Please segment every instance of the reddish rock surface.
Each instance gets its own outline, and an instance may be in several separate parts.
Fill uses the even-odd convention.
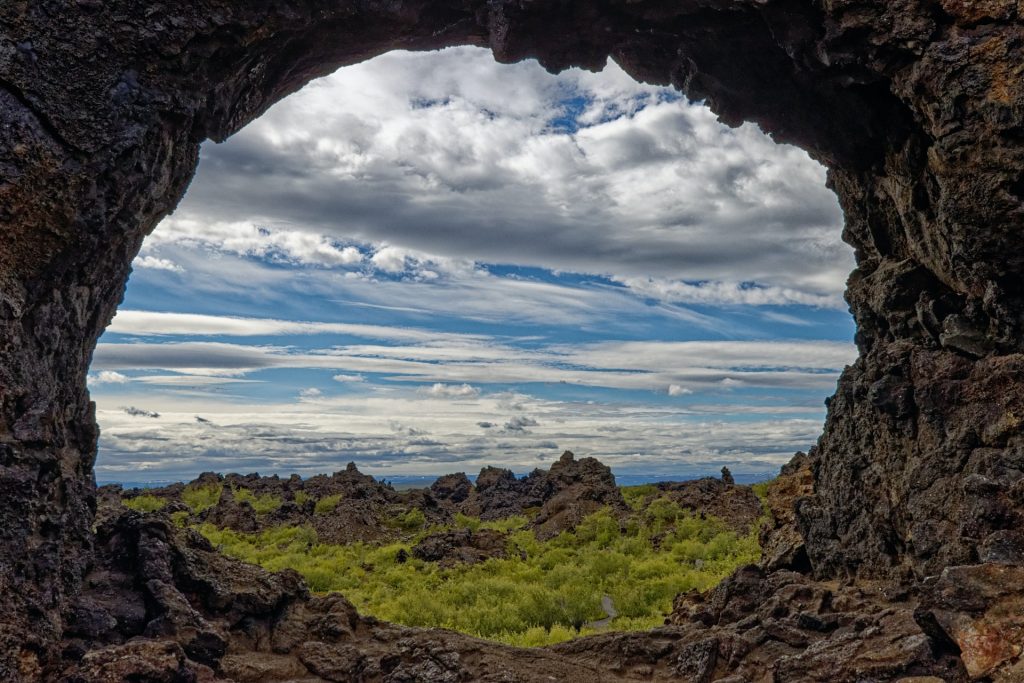
[[[812,492],[795,500],[795,517],[811,572],[821,579],[918,584],[959,566],[1016,566],[1013,535],[1024,521],[1024,285],[1020,231],[1024,201],[1024,27],[1018,2],[943,0],[679,0],[516,2],[501,0],[360,2],[352,0],[168,0],[154,4],[121,0],[14,0],[0,4],[0,370],[0,680],[21,681],[51,676],[61,662],[60,644],[94,555],[96,425],[85,382],[91,351],[122,297],[126,278],[143,239],[179,201],[194,171],[203,139],[222,140],[310,79],[391,49],[429,49],[458,44],[488,46],[501,62],[535,56],[549,69],[602,66],[609,55],[638,80],[674,85],[690,97],[704,100],[726,123],[755,122],[778,140],[797,144],[829,167],[829,181],[846,213],[845,239],[856,248],[857,267],[848,282],[847,299],[857,322],[859,357],[842,375],[821,440],[811,456]],[[174,646],[122,644],[82,659],[95,672],[152,655],[154,680],[183,665]],[[724,661],[707,638],[678,655],[678,675],[700,680]],[[422,673],[452,667],[446,649],[411,645]],[[323,668],[339,644],[318,640],[303,656]],[[388,661],[391,680],[415,680],[401,662]],[[981,675],[1011,680],[1012,658]],[[985,670],[993,657],[981,654],[972,671]],[[965,635],[954,618],[936,622]],[[166,594],[167,609],[185,608]],[[986,625],[1005,616],[986,611]]]

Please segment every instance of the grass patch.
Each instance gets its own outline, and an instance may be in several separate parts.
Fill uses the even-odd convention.
[[[342,494],[336,494],[323,497],[316,502],[314,509],[314,514],[321,515],[328,515],[333,513],[342,499]]]
[[[385,521],[385,525],[394,528],[409,532],[422,530],[426,523],[426,519],[424,513],[418,508],[411,508],[407,512],[396,515]]]
[[[304,491],[296,491],[294,494],[294,500],[300,507],[305,505],[311,498],[309,494]]]
[[[252,490],[245,488],[233,489],[233,494],[236,501],[240,502],[244,501],[249,503],[257,514],[268,514],[273,512],[280,508],[282,504],[282,498],[269,494],[256,495]]]
[[[755,532],[741,537],[714,518],[698,519],[676,506],[660,502],[623,524],[607,510],[590,515],[573,533],[566,532],[546,542],[538,541],[531,531],[521,529],[526,519],[501,520],[502,530],[510,532],[507,559],[491,559],[476,565],[443,569],[410,556],[403,564],[395,559],[430,532],[423,528],[422,513],[395,518],[397,527],[416,532],[405,543],[332,545],[319,543],[316,533],[308,527],[281,527],[258,534],[244,534],[204,524],[199,530],[213,543],[229,555],[274,570],[296,568],[315,592],[340,591],[365,614],[411,626],[447,628],[514,645],[537,646],[560,642],[588,632],[584,624],[604,617],[601,596],[610,595],[619,614],[610,627],[617,630],[641,630],[661,624],[677,592],[710,588],[740,565],[756,562],[760,553]],[[488,528],[498,525],[460,517],[461,528]]]
[[[167,504],[167,500],[148,494],[144,494],[123,500],[124,506],[136,511],[143,513],[150,513],[158,511],[164,508]]]
[[[173,524],[180,528],[185,528],[191,513],[185,510],[171,513],[170,517]]]
[[[767,497],[767,493],[769,489],[775,482],[777,478],[773,478],[766,481],[759,482],[751,485],[751,488],[757,497],[764,503]]]
[[[211,484],[209,485],[188,485],[182,492],[182,501],[197,514],[207,509],[212,507],[218,503],[222,494],[223,486],[219,484]]]
[[[467,529],[474,532],[484,529],[488,529],[503,532],[509,532],[525,528],[528,523],[527,516],[517,515],[497,520],[485,521],[479,518],[466,515],[460,513],[456,513],[455,518],[455,527]]]
[[[658,490],[656,486],[652,484],[644,484],[633,486],[620,486],[619,489],[625,501],[633,510],[637,511],[642,509],[647,498],[657,494]]]

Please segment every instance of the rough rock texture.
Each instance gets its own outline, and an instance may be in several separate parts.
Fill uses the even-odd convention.
[[[795,515],[816,575],[917,579],[1000,552],[1006,534],[1020,527],[1024,502],[1023,250],[1019,241],[1024,199],[1024,30],[1019,2],[944,0],[567,0],[399,0],[384,3],[359,0],[168,0],[151,4],[120,0],[11,0],[0,7],[0,433],[0,680],[34,679],[57,664],[56,644],[90,556],[96,428],[84,381],[92,349],[122,296],[125,279],[143,238],[178,202],[195,168],[201,140],[224,138],[313,77],[395,48],[425,49],[457,44],[488,45],[502,62],[535,55],[550,69],[600,66],[610,55],[638,80],[673,84],[691,97],[704,99],[725,122],[755,121],[778,140],[798,144],[829,167],[829,181],[846,213],[845,239],[856,248],[857,264],[846,293],[858,325],[859,360],[843,374],[813,461],[814,493],[799,500]]]
[[[517,683],[551,680],[585,683],[619,678],[607,676],[596,666],[541,650],[517,650],[446,631],[396,627],[359,616],[353,606],[338,594],[312,598],[298,575],[290,571],[274,573],[224,557],[198,534],[176,528],[160,515],[145,515],[123,510],[97,529],[96,550],[81,591],[71,603],[61,649],[62,661],[60,680],[70,683],[90,683],[235,681],[239,683],[318,682],[455,683],[472,680]]]
[[[397,522],[410,511],[422,512],[425,525],[451,525],[457,512],[490,521],[529,513],[533,518],[529,523],[541,539],[572,529],[586,516],[605,506],[624,515],[628,510],[610,469],[592,457],[577,461],[569,450],[548,471],[537,469],[520,479],[510,470],[493,467],[483,468],[474,485],[464,473],[441,476],[430,488],[399,491],[360,472],[352,462],[342,471],[303,479],[295,475],[285,479],[275,476],[204,473],[189,485],[173,484],[168,487],[119,491],[118,487],[108,488],[109,495],[129,500],[142,495],[159,497],[167,502],[166,512],[190,509],[182,502],[186,489],[213,487],[222,491],[215,505],[192,516],[191,522],[206,522],[249,534],[282,525],[312,527],[322,542],[341,544],[357,541],[392,540],[417,529],[403,529]],[[245,492],[256,498],[267,496],[281,503],[276,509],[260,514],[240,495]],[[320,509],[317,503],[330,498],[333,505]],[[714,507],[717,503],[709,497],[705,503]]]
[[[460,564],[475,564],[490,558],[502,558],[506,556],[507,534],[493,530],[485,529],[476,532],[466,529],[458,529],[431,534],[412,548],[412,555],[425,561],[436,562],[444,568]]]
[[[803,452],[796,454],[790,462],[783,467],[778,477],[768,485],[765,505],[770,519],[760,528],[760,543],[762,551],[761,566],[769,570],[786,569],[805,571],[810,569],[803,537],[797,527],[796,506],[799,499],[814,494],[814,479],[811,467],[812,458]]]
[[[72,603],[61,647],[62,664],[59,679],[68,683],[120,683],[129,681],[274,683],[283,681],[422,683],[481,681],[532,683],[547,680],[581,683],[624,681],[793,681],[864,682],[930,675],[951,683],[966,680],[964,668],[944,635],[931,636],[914,621],[915,601],[906,594],[886,596],[870,587],[842,588],[817,582],[791,571],[768,574],[753,566],[742,569],[710,593],[681,595],[666,626],[651,632],[594,636],[545,649],[519,650],[446,631],[402,628],[361,616],[341,595],[311,596],[295,572],[273,573],[223,557],[196,533],[176,528],[163,515],[142,515],[122,509],[97,528],[96,551],[79,594]],[[916,610],[943,625],[953,594]],[[986,612],[1001,608],[985,596],[953,609],[971,609],[982,621]],[[999,653],[977,665],[988,665]]]
[[[565,451],[557,462],[553,464],[542,481],[535,486],[542,489],[543,506],[531,523],[538,539],[551,538],[566,530],[574,529],[585,517],[602,508],[609,508],[614,512],[625,514],[628,509],[609,467],[592,458],[583,458],[577,461],[571,451]]]
[[[784,571],[768,574],[756,567],[742,568],[707,594],[690,593],[678,596],[666,628],[644,633],[597,635],[552,647],[557,652],[600,664],[604,670],[627,679],[660,678],[668,674],[687,682],[758,683],[820,682],[825,683],[882,683],[918,676],[933,676],[946,683],[956,683],[967,680],[962,664],[944,640],[931,639],[914,620],[914,602],[907,594],[887,595],[874,586],[846,587],[810,580],[807,575]]]
[[[709,515],[722,519],[729,527],[740,533],[748,533],[763,514],[762,504],[750,486],[738,486],[723,479],[709,477],[696,480],[677,482],[661,482],[655,485],[658,491],[654,496],[663,497],[702,517]]]

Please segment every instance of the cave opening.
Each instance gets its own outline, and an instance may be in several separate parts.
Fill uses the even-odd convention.
[[[702,102],[688,102],[673,88],[640,84],[613,62],[597,73],[572,68],[552,76],[532,60],[504,66],[479,47],[425,53],[391,52],[314,81],[220,144],[204,146],[196,176],[181,203],[143,243],[118,314],[96,348],[89,379],[101,434],[95,470],[98,485],[121,484],[131,510],[166,510],[232,556],[271,568],[296,568],[315,592],[339,591],[364,614],[408,626],[445,627],[508,644],[547,645],[582,634],[651,628],[670,615],[674,595],[694,586],[708,588],[735,566],[756,559],[754,527],[762,506],[747,485],[773,478],[793,454],[814,445],[839,373],[856,355],[842,290],[854,256],[840,238],[841,212],[820,165],[794,146],[778,145],[753,124],[728,128]],[[574,496],[601,501],[600,509],[549,500],[558,484],[494,482],[508,493],[486,493],[497,467],[531,483],[537,468],[582,485],[608,465],[623,493],[587,485]],[[465,472],[474,484],[466,500],[446,500],[452,475]],[[362,481],[348,463],[392,487],[429,491],[424,501]],[[652,484],[707,478],[714,482],[661,491]],[[581,520],[560,512],[538,525],[556,503],[586,512]],[[568,450],[595,465],[564,465],[559,455]],[[723,466],[740,488],[716,489]],[[604,527],[615,523],[628,531],[613,543]],[[797,551],[791,566],[809,570],[805,554]],[[440,582],[427,597],[419,584]]]
[[[993,632],[999,648],[976,648],[977,609],[1004,615],[1024,559],[1020,525],[1021,364],[1020,210],[1021,30],[1017,9],[1006,3],[801,4],[788,2],[658,3],[241,3],[213,0],[144,7],[134,3],[8,4],[0,8],[0,105],[6,133],[0,140],[0,214],[5,230],[0,257],[0,482],[2,486],[0,676],[7,680],[52,679],[71,656],[83,681],[132,675],[159,658],[167,678],[207,675],[201,666],[227,664],[221,627],[272,630],[283,666],[320,667],[328,650],[353,667],[373,666],[376,676],[412,679],[429,669],[467,678],[512,654],[495,648],[490,661],[458,659],[475,645],[450,639],[440,651],[409,631],[376,628],[385,642],[410,644],[396,657],[363,639],[361,651],[339,646],[338,633],[368,626],[338,602],[305,598],[294,584],[263,583],[270,593],[244,596],[211,577],[244,571],[169,527],[132,522],[112,535],[96,514],[93,471],[98,433],[85,379],[96,342],[114,315],[132,262],[149,232],[176,206],[195,170],[200,142],[226,138],[311,79],[397,48],[428,50],[454,45],[487,46],[502,63],[535,56],[550,71],[601,66],[609,56],[640,81],[673,85],[731,124],[751,122],[824,163],[844,213],[844,239],[855,247],[856,265],[845,292],[857,324],[858,359],[842,374],[817,448],[798,464],[801,495],[778,510],[772,557],[729,578],[719,595],[783,595],[790,579],[834,605],[817,579],[889,583],[877,599],[895,619],[861,633],[898,633],[881,647],[907,642],[957,643],[892,654],[880,676],[935,674],[943,681],[1015,674],[1014,628]],[[144,541],[158,551],[124,574],[124,586],[146,587],[128,621],[152,629],[142,641],[109,642],[110,630],[67,650],[64,628],[104,628],[112,617],[85,587],[86,573],[116,556],[131,563],[131,544]],[[683,643],[669,648],[673,676],[768,675],[758,651],[727,663],[703,630],[686,628]],[[579,651],[563,647],[539,655],[546,669],[593,681],[612,662],[588,663]],[[773,674],[791,679],[866,662],[812,660],[811,649],[797,650],[773,666]],[[735,634],[751,607],[728,599],[690,614]],[[335,625],[302,644],[292,638],[297,624]],[[951,599],[965,585],[989,602],[968,607]],[[796,557],[810,575],[784,571]],[[832,637],[802,629],[809,642]],[[238,622],[242,602],[256,613]],[[166,581],[184,581],[188,596]],[[95,544],[94,523],[107,530]],[[828,624],[803,620],[795,628]]]
[[[853,252],[840,239],[841,212],[821,167],[796,148],[777,145],[753,125],[727,128],[701,103],[688,103],[672,88],[638,84],[612,61],[602,73],[571,69],[553,77],[532,61],[502,66],[480,48],[454,48],[434,53],[389,53],[313,82],[221,145],[204,147],[199,171],[181,205],[144,242],[120,312],[97,348],[89,380],[101,429],[97,482],[141,484],[191,480],[204,471],[310,475],[338,470],[351,459],[365,472],[401,484],[429,484],[438,475],[498,465],[522,474],[552,464],[563,449],[599,458],[627,483],[710,476],[726,465],[743,484],[769,478],[796,452],[814,444],[839,370],[853,360],[852,323],[841,295]]]

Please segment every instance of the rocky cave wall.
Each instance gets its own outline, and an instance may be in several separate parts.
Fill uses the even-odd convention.
[[[1021,563],[1024,543],[1019,531],[1024,502],[1024,356],[1021,351],[1024,196],[1024,3],[1007,0],[240,0],[9,0],[0,5],[0,627],[0,679],[32,679],[50,666],[68,598],[76,593],[91,545],[97,429],[85,382],[92,349],[121,299],[131,261],[147,233],[175,206],[189,184],[203,139],[221,140],[311,79],[392,49],[430,49],[459,44],[489,46],[499,62],[535,57],[552,72],[575,65],[599,69],[609,56],[640,81],[672,85],[707,104],[728,124],[754,121],[779,141],[798,144],[830,168],[829,181],[846,213],[845,239],[857,249],[847,296],[857,323],[860,358],[842,375],[820,444],[811,454],[815,493],[798,501],[796,515],[810,565],[818,576],[873,575],[923,577],[950,565],[982,560]]]

